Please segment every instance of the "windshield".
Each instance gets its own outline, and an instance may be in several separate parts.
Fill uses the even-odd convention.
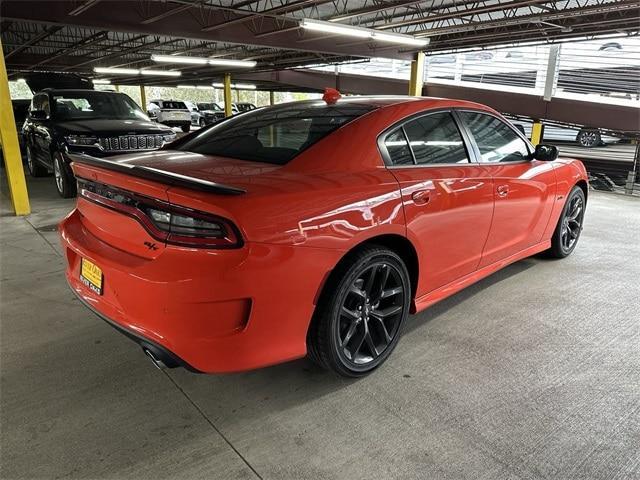
[[[341,126],[373,109],[372,105],[348,104],[328,105],[324,102],[296,102],[288,104],[256,110],[229,119],[197,134],[181,145],[177,149],[191,152],[280,165],[288,163],[291,159]]]
[[[53,95],[54,113],[54,118],[61,120],[106,119],[149,120],[139,107],[131,98],[124,94],[107,92],[88,91],[86,92],[67,92]]]
[[[214,103],[198,103],[198,108],[201,110],[208,110],[221,111],[222,109],[221,107]]]

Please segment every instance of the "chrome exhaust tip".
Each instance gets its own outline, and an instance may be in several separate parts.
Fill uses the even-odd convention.
[[[166,364],[155,356],[152,351],[146,348],[143,348],[143,352],[150,358],[154,366],[160,370],[164,370],[164,369],[168,368]]]

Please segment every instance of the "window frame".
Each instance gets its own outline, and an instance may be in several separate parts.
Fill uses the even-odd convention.
[[[464,130],[469,139],[472,148],[478,165],[514,165],[532,162],[535,149],[529,140],[516,128],[511,124],[493,113],[484,110],[465,107],[463,108],[453,108],[452,112],[458,123],[460,128]],[[471,131],[471,130],[462,117],[458,112],[466,112],[486,115],[494,118],[506,126],[517,135],[517,137],[524,141],[526,147],[529,153],[527,158],[523,160],[506,162],[497,161],[487,162],[481,160],[482,156],[476,140]]]
[[[384,130],[377,138],[378,149],[380,153],[386,168],[398,169],[407,168],[426,168],[478,166],[477,155],[467,131],[462,125],[461,121],[455,113],[454,108],[448,107],[418,112],[402,119]],[[403,125],[424,117],[442,113],[449,113],[461,136],[467,156],[468,163],[438,163],[434,164],[424,163],[420,164],[416,162],[416,158]],[[388,151],[385,142],[387,137],[399,128],[401,129],[410,151],[413,160],[413,164],[405,165],[398,165],[394,164]]]

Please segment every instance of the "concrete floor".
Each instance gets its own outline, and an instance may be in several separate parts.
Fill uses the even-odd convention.
[[[640,479],[640,246],[640,200],[595,192],[590,197],[585,229],[576,253],[564,261],[523,260],[411,319],[402,341],[386,365],[368,378],[355,381],[337,378],[304,360],[244,374],[203,376],[180,370],[162,372],[152,367],[137,346],[87,311],[67,290],[54,225],[74,203],[57,199],[51,178],[30,182],[34,213],[25,219],[6,216],[6,196],[0,221],[1,283],[1,478],[73,478],[344,479],[376,478],[457,479]]]

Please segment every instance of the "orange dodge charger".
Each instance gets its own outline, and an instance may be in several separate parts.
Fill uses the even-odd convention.
[[[70,155],[78,186],[77,206],[59,225],[67,263],[66,277],[74,293],[95,313],[140,344],[157,366],[182,366],[198,372],[231,372],[257,368],[309,355],[321,365],[347,376],[363,376],[382,364],[396,347],[409,312],[417,312],[515,261],[543,251],[558,258],[571,254],[581,233],[587,197],[587,175],[580,161],[559,158],[555,146],[533,145],[500,114],[481,104],[447,99],[398,97],[342,97],[331,91],[321,100],[287,103],[238,115],[186,136],[154,152],[134,153],[103,159],[84,154]]]

